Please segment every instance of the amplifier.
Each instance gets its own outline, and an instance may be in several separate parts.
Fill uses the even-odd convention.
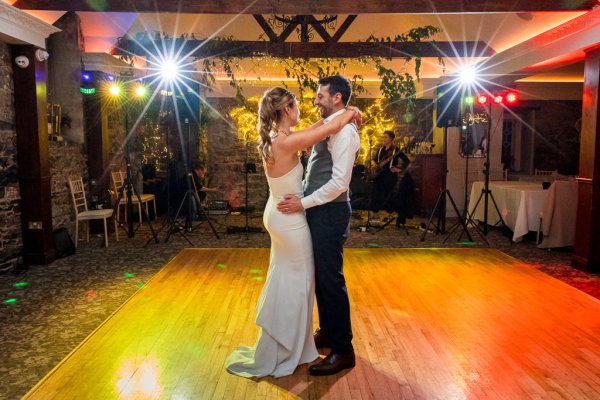
[[[229,209],[229,205],[227,200],[209,200],[207,203],[207,207],[209,211],[223,211],[227,212]]]

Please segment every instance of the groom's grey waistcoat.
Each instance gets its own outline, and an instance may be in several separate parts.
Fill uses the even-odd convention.
[[[308,163],[305,179],[304,192],[305,196],[310,195],[330,180],[332,176],[332,172],[333,162],[331,154],[328,149],[328,137],[313,146],[313,151],[309,160]],[[348,191],[346,191],[332,201],[334,202],[344,202],[349,201]]]

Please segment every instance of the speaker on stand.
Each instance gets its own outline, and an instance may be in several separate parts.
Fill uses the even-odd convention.
[[[459,94],[460,90],[455,82],[453,83],[445,83],[438,86],[436,92],[436,113],[437,111],[436,125],[438,128],[457,127],[461,126],[461,95]]]
[[[446,200],[449,200],[455,212],[459,219],[459,223],[462,227],[462,233],[465,233],[469,241],[473,240],[468,231],[467,225],[462,217],[450,192],[447,188],[447,127],[459,127],[461,124],[461,99],[460,90],[455,83],[443,83],[437,87],[436,110],[437,114],[436,123],[437,127],[443,128],[442,171],[442,183],[438,197],[421,238],[423,242],[435,216],[437,215],[436,233],[446,234]]]

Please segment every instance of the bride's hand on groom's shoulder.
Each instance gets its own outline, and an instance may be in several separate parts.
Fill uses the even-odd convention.
[[[354,106],[348,106],[347,109],[355,112],[355,114],[352,120],[354,124],[358,127],[360,127],[362,124],[362,113],[359,108],[358,108]]]

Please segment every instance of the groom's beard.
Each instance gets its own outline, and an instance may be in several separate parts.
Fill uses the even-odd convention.
[[[333,106],[328,104],[326,105],[325,104],[318,106],[318,107],[321,118],[325,119],[326,118],[333,114]]]

